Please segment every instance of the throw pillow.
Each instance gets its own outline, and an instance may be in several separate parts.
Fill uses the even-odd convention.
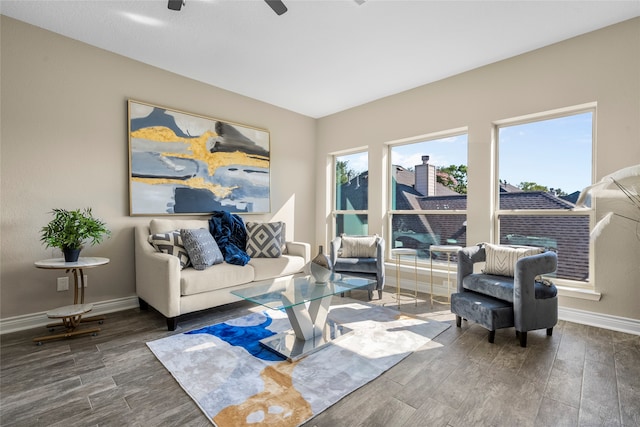
[[[203,270],[215,264],[223,263],[223,256],[218,246],[213,237],[208,230],[204,228],[198,229],[182,229],[181,234],[184,245],[189,255],[191,262],[195,270]]]
[[[247,238],[246,252],[250,257],[261,258],[276,258],[282,256],[282,222],[264,223],[246,222]]]
[[[516,263],[519,259],[524,257],[543,253],[544,249],[536,247],[518,247],[495,245],[486,243],[484,246],[486,255],[486,264],[483,273],[497,275],[512,277],[514,276]]]
[[[179,229],[164,233],[160,233],[149,235],[148,240],[151,245],[159,252],[175,256],[179,259],[181,269],[189,266],[190,262],[189,256],[184,246]]]
[[[341,247],[342,251],[340,256],[346,258],[373,258],[377,256],[377,243],[378,235],[372,236],[341,236],[342,241],[342,245]]]

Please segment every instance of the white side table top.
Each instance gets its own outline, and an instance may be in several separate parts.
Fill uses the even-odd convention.
[[[441,252],[456,252],[459,250],[464,249],[460,246],[450,245],[431,245],[429,249],[430,251]]]
[[[93,308],[93,304],[75,304],[54,309],[46,313],[49,318],[65,318],[77,316],[90,312]]]
[[[393,256],[399,256],[404,255],[411,256],[415,256],[419,253],[416,249],[406,248],[395,248],[391,250],[392,257]]]
[[[65,262],[64,258],[55,258],[37,261],[35,262],[35,266],[39,268],[52,269],[64,269],[85,268],[89,268],[107,264],[110,262],[109,258],[99,257],[80,257],[77,262]]]

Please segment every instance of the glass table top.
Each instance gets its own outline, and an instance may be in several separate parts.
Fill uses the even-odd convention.
[[[360,288],[367,287],[376,282],[374,280],[346,275],[334,272],[327,283],[318,283],[310,276],[296,277],[277,281],[273,283],[261,284],[231,291],[232,294],[241,298],[272,309],[284,309],[318,299]]]

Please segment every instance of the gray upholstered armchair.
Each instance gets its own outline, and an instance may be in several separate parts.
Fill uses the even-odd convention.
[[[339,236],[332,241],[330,247],[330,258],[333,271],[338,272],[342,272],[350,275],[375,279],[376,283],[368,289],[368,297],[370,301],[373,297],[373,290],[376,289],[381,300],[385,281],[385,271],[384,260],[385,244],[384,239],[378,236]]]
[[[451,311],[456,314],[458,327],[462,317],[476,322],[489,329],[490,333],[489,341],[492,342],[497,328],[514,326],[522,347],[526,347],[527,331],[547,328],[547,335],[551,336],[558,319],[558,311],[557,288],[550,281],[541,279],[541,275],[555,272],[557,265],[557,256],[555,252],[543,250],[539,248],[526,248],[484,244],[465,248],[458,252],[458,268],[457,297],[452,299]],[[486,262],[483,272],[474,273],[474,263]]]

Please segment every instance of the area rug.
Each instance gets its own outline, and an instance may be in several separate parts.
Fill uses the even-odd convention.
[[[387,308],[360,303],[352,303],[332,307],[329,316],[331,320],[353,329],[352,333],[301,359],[291,363],[261,346],[258,340],[291,328],[285,312],[273,310],[251,314],[211,326],[146,343],[151,350],[213,424],[219,427],[242,426],[297,426],[312,418],[350,393],[371,381],[448,328],[449,324],[412,317]]]

